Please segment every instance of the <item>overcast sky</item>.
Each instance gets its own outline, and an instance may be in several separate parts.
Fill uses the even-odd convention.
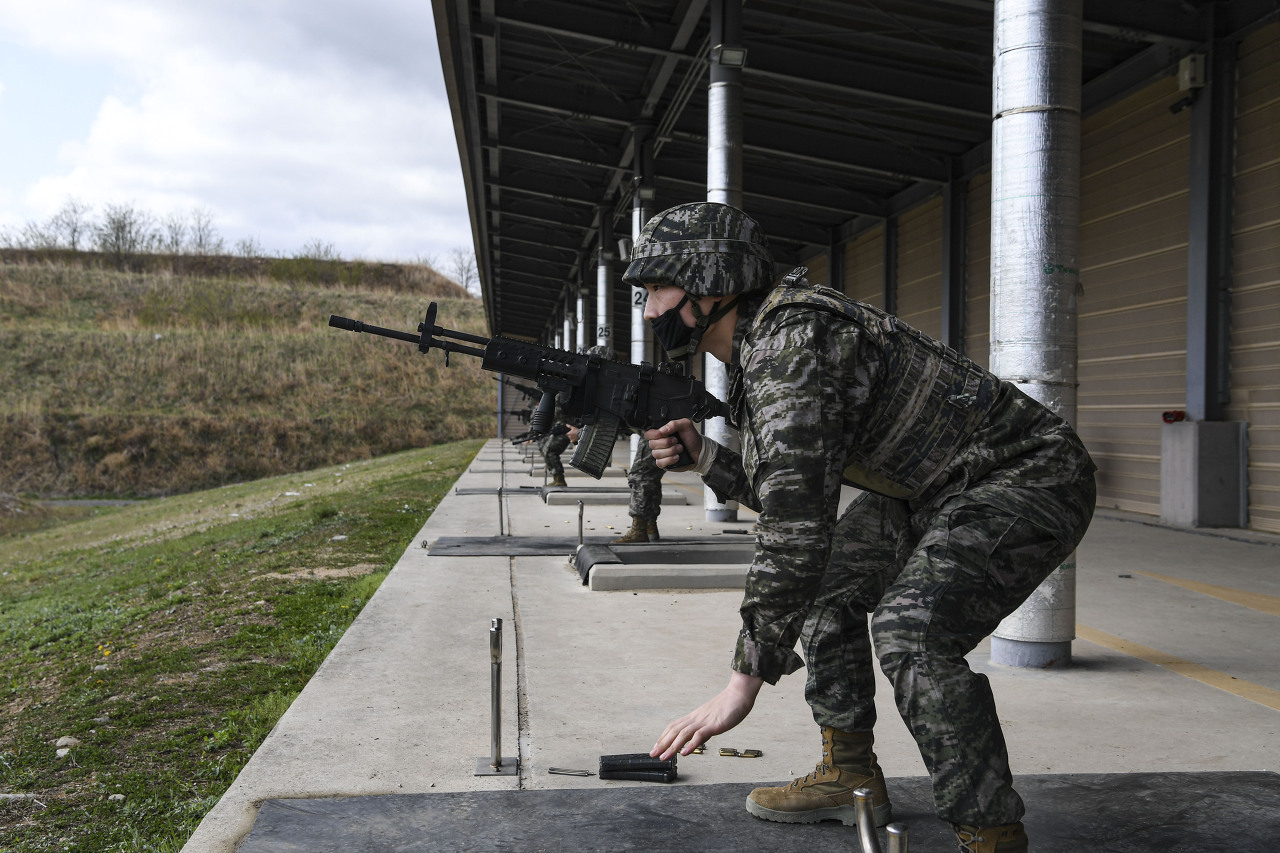
[[[429,0],[0,0],[0,229],[15,230],[30,221],[42,222],[73,198],[100,212],[107,204],[127,204],[158,217],[204,207],[227,244],[252,237],[270,254],[290,255],[314,240],[331,243],[345,259],[406,260],[435,257],[443,267],[452,248],[472,246],[463,187]]]

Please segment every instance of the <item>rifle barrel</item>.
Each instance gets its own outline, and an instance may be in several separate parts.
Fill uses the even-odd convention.
[[[418,344],[420,336],[416,334],[394,330],[366,324],[360,321],[334,315],[329,317],[329,326],[353,332],[363,332]]]

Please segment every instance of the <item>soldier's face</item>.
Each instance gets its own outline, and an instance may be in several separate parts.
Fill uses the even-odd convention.
[[[646,285],[647,298],[643,316],[646,321],[650,322],[679,305],[685,294],[685,290],[669,285]],[[689,327],[693,327],[695,323],[691,308],[687,304],[681,308],[680,315],[681,320]]]

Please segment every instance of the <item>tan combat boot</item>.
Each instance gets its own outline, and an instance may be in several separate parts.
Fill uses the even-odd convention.
[[[563,474],[557,474],[552,477],[549,485],[552,487],[567,487],[567,483]]]
[[[611,544],[632,544],[645,543],[650,542],[645,523],[642,519],[637,518],[633,518],[631,526],[629,530],[619,538],[612,541]]]
[[[660,537],[657,525],[655,520],[646,520],[646,531],[649,541],[655,542],[660,541]]]
[[[883,775],[872,750],[873,736],[870,731],[848,732],[822,727],[823,757],[813,772],[782,787],[754,789],[746,800],[746,808],[751,814],[767,820],[791,823],[812,823],[824,820],[839,820],[846,826],[856,825],[854,790],[865,787],[873,791],[873,811],[876,826],[884,826],[891,819],[891,807]]]
[[[961,825],[952,825],[957,835],[958,849],[962,853],[1028,853],[1028,839],[1022,822],[993,827],[977,827]]]

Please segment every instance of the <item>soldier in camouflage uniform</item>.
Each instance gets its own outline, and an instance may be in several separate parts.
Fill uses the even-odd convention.
[[[551,478],[549,484],[554,487],[567,487],[561,455],[569,446],[570,440],[566,434],[548,434],[537,439],[537,445],[544,458],[547,471]],[[553,417],[553,426],[565,424],[566,417],[557,394]]]
[[[764,235],[755,221],[732,207],[701,202],[668,210],[649,221],[636,243],[623,281],[648,288],[646,315],[668,353],[709,352],[730,366],[730,403],[741,438],[741,456],[700,436],[687,420],[647,432],[657,465],[672,466],[683,445],[720,499],[735,499],[759,512],[757,545],[741,609],[743,623],[728,685],[720,694],[665,729],[652,754],[685,753],[746,717],[760,688],[803,666],[793,647],[800,640],[807,665],[806,697],[822,733],[823,755],[815,771],[780,788],[757,788],[746,800],[749,812],[769,820],[806,823],[835,818],[853,824],[853,789],[871,787],[877,824],[890,820],[890,799],[873,748],[874,705],[873,648],[932,777],[937,815],[953,825],[961,850],[1007,853],[1027,851],[1022,801],[1012,786],[1005,744],[987,678],[970,670],[964,657],[1076,547],[1095,508],[1094,463],[1069,425],[1018,389],[882,311],[806,281],[798,269],[773,288],[773,264]],[[837,514],[842,483],[865,490],[842,514]]]
[[[630,491],[629,514],[632,519],[631,529],[614,543],[640,543],[660,540],[657,524],[657,518],[661,510],[661,480],[665,470],[656,464],[647,441],[641,439],[627,475],[628,486]]]

